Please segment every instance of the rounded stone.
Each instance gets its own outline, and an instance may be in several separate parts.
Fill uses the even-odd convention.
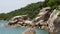
[[[31,28],[29,28],[22,33],[23,34],[36,34],[35,30]]]

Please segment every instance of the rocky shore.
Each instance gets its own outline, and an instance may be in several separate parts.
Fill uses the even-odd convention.
[[[40,12],[35,19],[29,20],[31,19],[27,16],[29,15],[24,15],[16,16],[12,18],[10,19],[12,20],[9,20],[8,26],[12,27],[10,26],[17,27],[27,27],[38,28],[46,30],[49,30],[50,33],[48,34],[52,34],[60,32],[60,28],[59,30],[60,25],[58,25],[60,21],[60,19],[57,15],[59,14],[60,9],[55,10],[57,9],[55,9],[52,13],[50,12],[51,8],[49,7],[44,7],[46,8],[42,8],[40,11]],[[29,32],[31,31],[26,31],[29,33],[24,32],[23,34],[29,34],[27,33],[36,34],[34,33]],[[59,6],[59,8],[60,8],[60,7]]]
[[[35,19],[30,20],[30,18],[26,15],[22,15],[13,17],[11,20],[10,19],[8,25],[11,26],[15,26],[15,25],[19,27],[19,26],[22,27],[20,26],[31,27],[35,27],[43,29],[48,29],[47,26],[47,21],[51,13],[50,10],[52,9],[49,7],[44,7],[46,8],[42,8],[40,11],[40,12]]]

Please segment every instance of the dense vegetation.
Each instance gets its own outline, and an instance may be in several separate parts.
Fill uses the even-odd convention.
[[[35,16],[36,18],[36,16],[39,12],[39,10],[43,7],[49,6],[53,9],[51,9],[52,12],[54,8],[55,10],[58,6],[59,4],[60,6],[60,0],[46,0],[43,2],[39,2],[30,4],[23,8],[16,10],[9,12],[11,13],[3,14],[5,13],[0,14],[0,20],[8,20],[15,16],[20,15],[28,15],[32,20]]]

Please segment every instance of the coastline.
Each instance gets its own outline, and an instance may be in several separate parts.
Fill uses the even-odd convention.
[[[10,21],[4,20],[0,20],[0,22],[8,22]]]

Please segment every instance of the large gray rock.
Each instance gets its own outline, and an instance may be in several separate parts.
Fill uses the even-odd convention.
[[[50,30],[49,34],[60,34],[60,17],[57,17],[54,21],[53,23],[54,27],[54,29],[50,29],[54,31],[52,33]],[[53,28],[53,27],[52,26],[52,28]]]
[[[60,18],[57,16],[60,12],[60,8],[59,10],[60,7],[58,7],[57,11],[56,9],[55,9],[50,16],[49,20],[47,21],[49,29],[50,34],[60,34],[60,28],[58,27],[60,27],[59,23],[60,25],[59,21],[60,23]]]
[[[60,34],[60,18],[59,16],[56,20],[55,18],[54,24],[55,30],[54,28],[54,33],[56,34]]]
[[[59,14],[59,10],[54,10],[50,16],[49,20],[47,22],[49,26],[47,27],[49,27],[49,31],[52,32],[53,32],[54,28],[54,21],[58,16],[57,15]]]
[[[35,30],[31,28],[29,28],[22,33],[23,34],[36,34]]]

